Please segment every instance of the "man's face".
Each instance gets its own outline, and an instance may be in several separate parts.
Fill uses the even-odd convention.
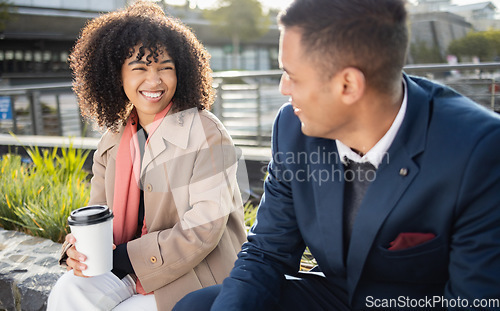
[[[282,94],[289,97],[295,113],[301,121],[301,129],[304,135],[334,139],[337,131],[343,128],[348,118],[346,118],[344,105],[339,104],[338,96],[335,91],[335,75],[330,79],[321,74],[317,64],[304,51],[301,41],[301,32],[296,28],[285,28],[281,31],[279,60],[280,65],[284,72],[281,79],[280,86],[280,90]]]

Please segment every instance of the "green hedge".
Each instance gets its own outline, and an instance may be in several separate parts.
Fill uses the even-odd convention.
[[[6,154],[2,156],[0,164],[0,225],[6,229],[21,231],[32,235],[50,239],[56,242],[62,242],[69,231],[67,224],[67,218],[72,210],[86,205],[90,194],[89,173],[82,168],[90,152],[76,149],[71,145],[67,148],[41,149],[34,147],[25,147],[30,157],[30,161],[23,161],[21,156],[13,154]]]

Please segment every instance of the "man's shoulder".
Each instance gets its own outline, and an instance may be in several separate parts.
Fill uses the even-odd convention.
[[[303,135],[300,128],[300,121],[293,111],[293,106],[289,103],[285,103],[287,104],[282,105],[278,111],[275,118],[273,128],[273,137],[280,136],[286,133],[289,135]]]
[[[290,103],[286,103],[279,110],[275,119],[273,129],[273,133],[272,138],[275,143],[279,142],[279,145],[289,147],[293,145],[295,146],[302,145],[307,140],[313,139],[315,138],[304,135],[301,129],[301,124],[300,119],[296,116],[294,112],[293,107]]]
[[[450,87],[437,82],[428,80],[424,78],[414,77],[409,78],[414,82],[426,93],[431,104],[430,109],[431,117],[430,122],[450,129],[455,128],[459,132],[474,134],[473,133],[488,131],[494,128],[500,128],[500,115],[483,107],[479,104]]]
[[[292,104],[290,103],[284,103],[280,108],[277,115],[277,121],[279,120],[280,123],[284,122],[287,123],[295,123],[300,124],[300,120],[298,118],[294,113]]]

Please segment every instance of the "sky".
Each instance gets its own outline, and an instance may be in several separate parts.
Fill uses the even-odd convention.
[[[500,0],[452,0],[453,5],[454,4],[461,5],[471,4],[473,3],[486,2],[490,1],[491,2],[496,6],[498,11],[500,11]]]
[[[278,8],[283,8],[287,6],[291,1],[292,0],[259,0],[263,5],[267,7]],[[202,8],[207,8],[214,6],[217,2],[217,0],[191,0],[191,3],[196,3]],[[167,3],[174,4],[184,4],[186,0],[166,0]]]
[[[292,0],[258,0],[266,7],[278,8],[278,9],[286,7]],[[191,0],[192,3],[196,3],[202,8],[212,7],[216,4],[217,0]],[[487,0],[452,0],[452,4],[462,5],[489,1]],[[165,2],[172,4],[184,4],[186,0],[168,0]],[[494,3],[498,10],[500,11],[500,0],[489,0]]]

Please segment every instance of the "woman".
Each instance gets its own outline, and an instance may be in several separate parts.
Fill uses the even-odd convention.
[[[98,125],[108,129],[99,142],[94,158],[89,205],[106,204],[114,211],[113,236],[116,247],[113,251],[113,271],[103,275],[87,278],[82,274],[85,269],[85,255],[78,252],[73,245],[76,241],[71,234],[67,235],[63,260],[70,270],[58,280],[49,297],[48,310],[170,310],[178,300],[191,291],[222,282],[231,269],[245,237],[242,204],[236,180],[237,159],[233,143],[222,124],[207,110],[214,99],[208,54],[191,31],[179,21],[165,15],[158,5],[140,1],[127,8],[100,16],[85,26],[70,56],[70,65],[74,75],[74,89],[83,115],[94,119]]]

